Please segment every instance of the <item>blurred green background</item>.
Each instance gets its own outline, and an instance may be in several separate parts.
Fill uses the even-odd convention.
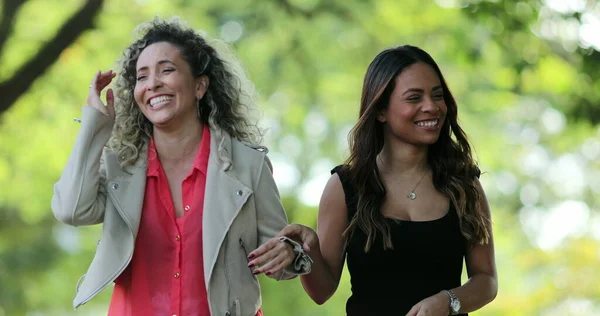
[[[132,0],[4,0],[0,13],[0,205],[0,315],[106,315],[111,288],[74,313],[71,304],[77,281],[92,259],[101,227],[72,228],[56,222],[49,207],[53,184],[59,177],[79,127],[71,118],[79,116],[94,71],[110,69],[133,38],[135,26],[156,17],[181,16],[192,27],[229,43],[256,85],[263,117],[262,124],[267,130],[265,144],[270,148],[276,176],[290,220],[316,227],[316,207],[330,169],[347,157],[347,133],[357,118],[362,79],[369,62],[380,51],[389,46],[408,43],[424,48],[437,60],[459,104],[459,119],[471,140],[483,173],[481,178],[492,207],[500,288],[497,299],[474,315],[600,315],[600,5],[594,0],[261,0],[176,0],[170,1]],[[344,315],[345,302],[351,291],[346,271],[336,295],[321,307],[313,303],[303,291],[299,280],[282,282],[261,278],[265,315]]]

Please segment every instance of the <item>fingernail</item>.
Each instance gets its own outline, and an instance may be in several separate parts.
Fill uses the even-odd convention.
[[[254,264],[252,263],[248,263],[247,267],[248,266],[250,268],[254,267]]]
[[[256,256],[254,254],[250,254],[249,256],[248,254],[248,259],[252,259]]]
[[[260,273],[258,270],[256,270],[252,272],[254,273],[252,274],[256,275]]]
[[[271,273],[270,271],[269,271],[268,271],[265,273],[267,276],[272,274]]]

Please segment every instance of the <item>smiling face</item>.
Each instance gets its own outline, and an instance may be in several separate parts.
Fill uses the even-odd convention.
[[[134,91],[135,100],[140,109],[149,121],[155,126],[164,126],[176,123],[180,124],[193,118],[197,118],[197,103],[204,95],[208,86],[208,78],[204,76],[195,78],[191,72],[189,64],[183,57],[180,50],[173,44],[166,42],[157,42],[148,46],[141,52],[136,65],[136,83]]]
[[[390,97],[387,108],[378,116],[378,120],[384,124],[384,133],[411,144],[420,146],[433,144],[438,140],[441,128],[445,121],[447,109],[444,99],[444,92],[439,78],[433,67],[421,62],[417,62],[403,70],[395,79],[395,85]]]

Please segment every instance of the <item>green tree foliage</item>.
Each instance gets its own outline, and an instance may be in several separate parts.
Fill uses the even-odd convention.
[[[180,16],[196,29],[204,30],[209,38],[220,38],[228,42],[256,85],[263,114],[262,123],[289,219],[316,227],[316,204],[330,169],[344,160],[347,150],[346,134],[357,118],[363,74],[372,58],[385,47],[407,43],[423,47],[438,61],[459,104],[459,120],[469,136],[484,174],[481,179],[492,207],[500,288],[497,299],[475,315],[600,315],[600,277],[596,272],[600,255],[600,106],[599,6],[595,1],[527,0],[470,0],[402,1],[316,0],[124,1],[106,0],[84,33],[59,53],[49,68],[36,68],[35,80],[17,83],[30,86],[13,101],[2,96],[3,113],[0,121],[0,315],[75,315],[70,306],[77,281],[91,260],[100,234],[100,227],[71,228],[55,221],[49,208],[52,187],[64,166],[79,126],[70,119],[79,116],[91,77],[96,70],[113,68],[122,50],[132,41],[135,26],[154,17]],[[60,33],[64,25],[90,2],[79,0],[29,0],[20,2],[11,31],[0,39],[0,88],[5,86]],[[351,291],[346,270],[336,295],[322,307],[315,304],[304,294],[299,280],[280,282],[262,278],[264,310],[267,315],[344,315],[345,302]],[[107,290],[76,312],[80,315],[105,315],[111,290]],[[2,8],[3,17],[14,2],[8,0]]]

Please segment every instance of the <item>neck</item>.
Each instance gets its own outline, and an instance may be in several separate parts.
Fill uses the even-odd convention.
[[[428,171],[429,167],[427,162],[428,150],[428,146],[416,146],[402,142],[386,139],[382,150],[378,156],[378,166],[381,171],[388,174],[401,175],[410,175],[421,174]]]
[[[155,126],[153,132],[154,141],[158,155],[163,163],[168,162],[177,162],[190,157],[190,156],[195,157],[201,142],[203,131],[203,125],[199,120],[195,120],[195,123],[181,125],[176,128],[172,128],[168,129]]]

